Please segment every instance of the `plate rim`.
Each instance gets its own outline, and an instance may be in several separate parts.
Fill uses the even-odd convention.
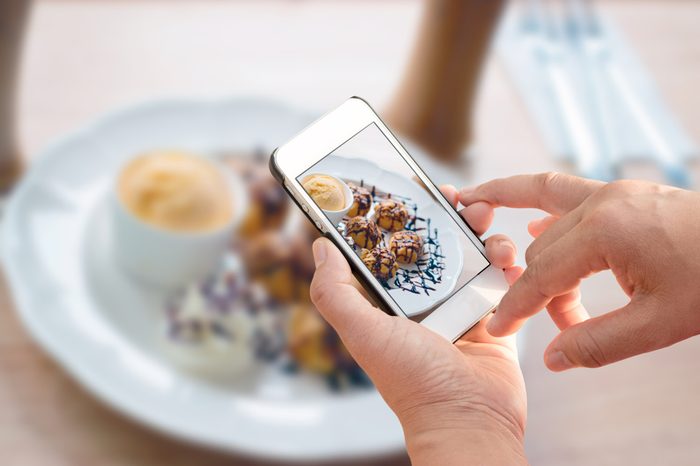
[[[31,304],[31,287],[22,282],[22,266],[16,262],[16,255],[8,253],[12,246],[8,243],[13,233],[12,226],[18,223],[21,201],[30,193],[40,172],[39,168],[50,160],[55,150],[72,141],[84,138],[119,119],[154,108],[166,106],[226,107],[247,105],[266,106],[300,116],[307,112],[303,109],[296,109],[284,102],[252,96],[228,96],[204,98],[183,96],[159,97],[121,106],[113,110],[104,112],[54,140],[30,158],[31,165],[10,196],[1,222],[0,257],[7,280],[11,297],[20,320],[34,342],[74,380],[99,401],[133,421],[178,439],[196,443],[213,449],[254,456],[261,459],[308,460],[343,459],[379,458],[400,452],[404,447],[403,438],[395,444],[368,448],[360,453],[347,450],[317,449],[312,452],[296,450],[275,450],[237,441],[232,436],[225,443],[198,433],[196,429],[183,429],[173,427],[161,416],[144,414],[134,403],[129,403],[127,397],[117,394],[96,377],[90,375],[85,360],[73,357],[73,351],[62,344],[60,337],[42,323],[40,317]]]

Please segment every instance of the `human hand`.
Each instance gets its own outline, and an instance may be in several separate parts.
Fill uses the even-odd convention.
[[[540,208],[551,215],[528,225],[535,239],[526,252],[527,269],[503,298],[487,330],[496,337],[512,334],[530,317],[545,307],[561,332],[545,350],[545,363],[551,370],[559,371],[579,366],[598,367],[636,355],[665,347],[700,333],[700,289],[697,285],[700,272],[700,194],[693,192],[641,181],[621,181],[604,183],[556,173],[525,175],[496,180],[460,192],[460,200],[465,206],[488,203],[493,207]],[[631,301],[624,307],[591,319],[580,302],[579,285],[582,279],[609,268]]]
[[[317,269],[311,287],[311,297],[321,313],[335,329],[354,358],[361,365],[401,422],[405,433],[408,450],[414,464],[464,464],[470,457],[482,464],[525,464],[522,444],[526,417],[526,395],[513,337],[498,338],[490,336],[485,330],[483,321],[454,344],[417,323],[405,318],[386,315],[363,297],[346,261],[338,249],[327,239],[321,238],[314,243],[313,249]],[[494,264],[505,269],[510,282],[516,279],[522,269],[512,266],[515,259],[515,245],[501,234],[486,240],[487,255]],[[483,232],[490,222],[489,209],[479,205],[463,210],[462,214],[477,231]],[[450,186],[442,190],[455,205],[458,193]]]

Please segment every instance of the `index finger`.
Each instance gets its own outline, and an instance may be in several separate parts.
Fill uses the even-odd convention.
[[[444,184],[439,187],[439,189],[443,195],[454,208],[456,208],[458,204],[459,200],[459,193],[457,189],[452,185],[448,184]]]
[[[518,208],[537,208],[553,215],[560,216],[575,208],[594,192],[602,187],[605,183],[598,181],[590,180],[570,175],[553,172],[534,175],[519,175],[490,181],[473,188],[466,188],[460,191],[459,201],[465,206],[482,201],[495,206]]]
[[[601,253],[595,246],[595,238],[582,232],[581,227],[576,227],[538,255],[504,296],[498,306],[494,318],[489,322],[488,331],[495,336],[501,336],[513,333],[519,329],[526,319],[534,315],[548,305],[553,298],[570,293],[578,287],[582,279],[594,273],[605,269],[606,265]]]
[[[484,234],[488,229],[493,221],[494,213],[493,206],[485,202],[478,202],[460,210],[459,213],[476,234],[480,236]],[[451,185],[441,185],[440,190],[453,207],[457,208],[459,201],[459,193],[455,187]]]

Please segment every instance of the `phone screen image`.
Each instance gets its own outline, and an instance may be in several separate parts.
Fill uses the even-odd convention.
[[[342,236],[357,256],[407,317],[420,322],[490,265],[477,246],[445,208],[423,184],[417,175],[375,124],[371,123],[361,131],[302,173],[297,180]]]

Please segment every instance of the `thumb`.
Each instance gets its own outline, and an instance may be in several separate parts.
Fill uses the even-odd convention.
[[[586,320],[565,329],[553,340],[545,351],[545,364],[552,371],[561,371],[576,367],[599,367],[637,355],[667,346],[679,340],[674,338],[675,331],[672,327],[672,322],[658,322],[655,318],[658,302],[652,296],[634,299],[624,307],[604,315]]]
[[[376,329],[381,320],[389,317],[370,303],[353,284],[353,275],[347,262],[339,250],[327,238],[318,238],[313,245],[313,251],[316,269],[311,285],[310,292],[311,298],[321,314],[336,331],[352,353],[368,339]]]

